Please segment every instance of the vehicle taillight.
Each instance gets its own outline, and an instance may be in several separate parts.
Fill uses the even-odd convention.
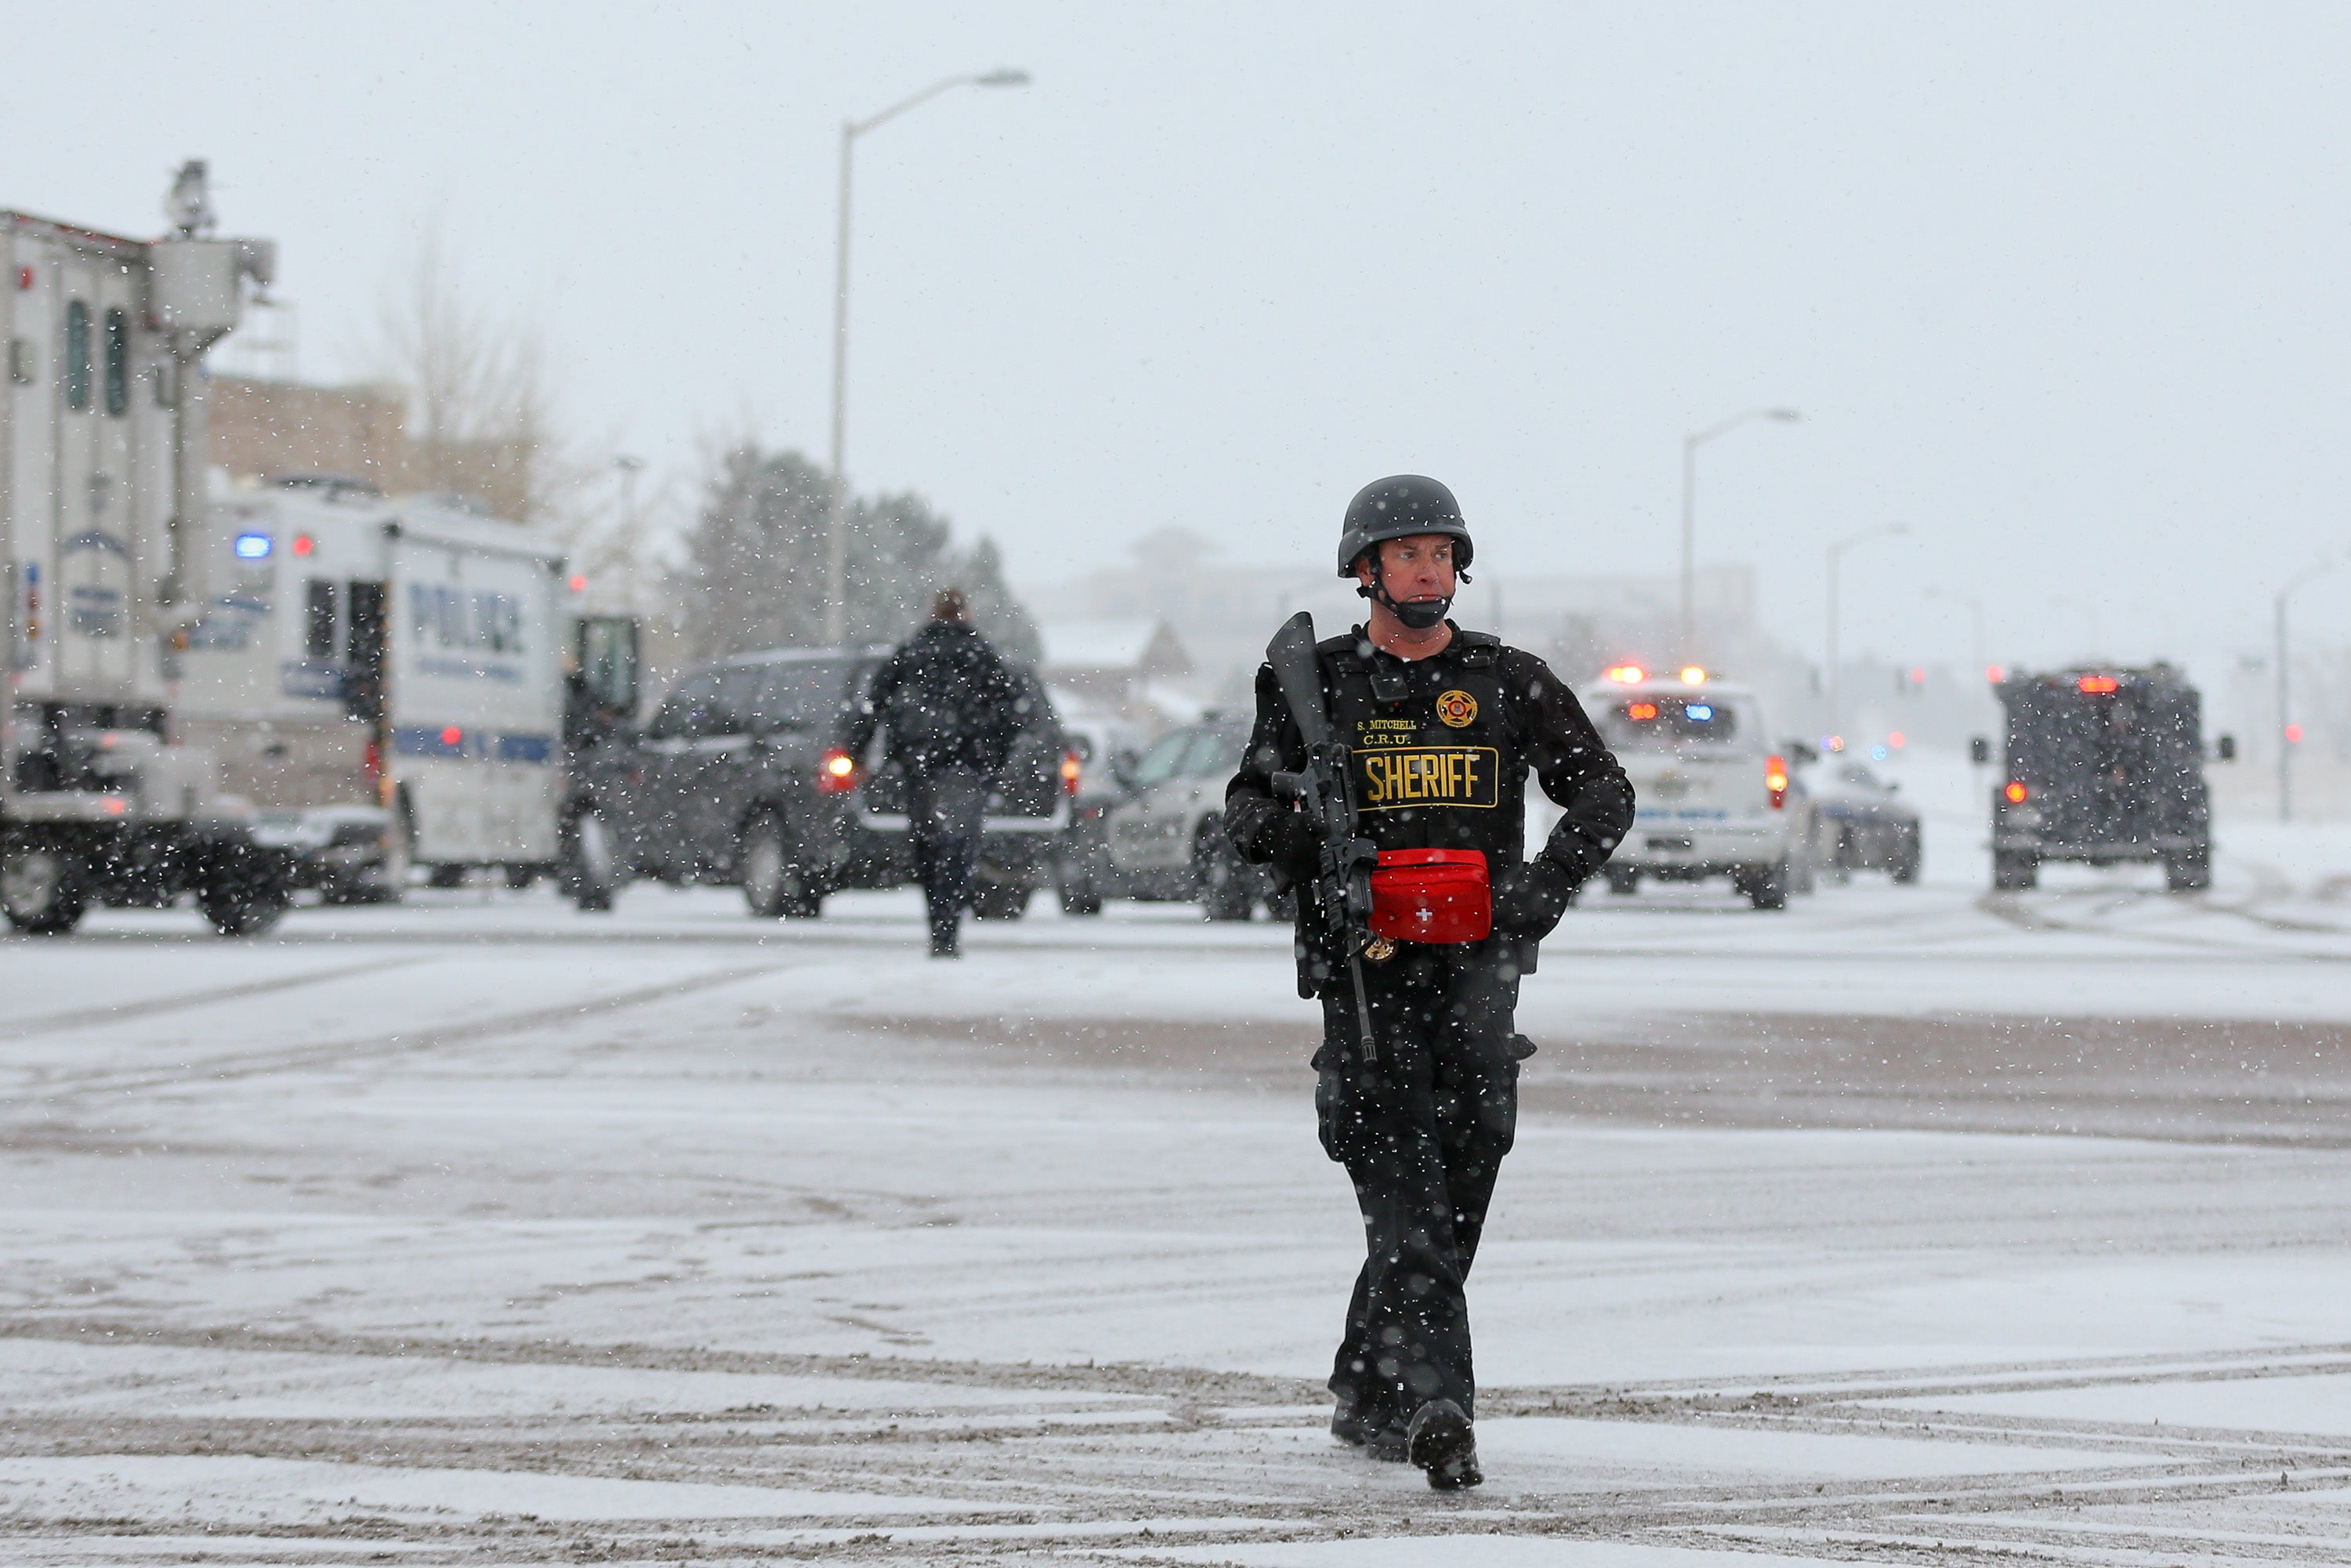
[[[1783,810],[1790,781],[1785,758],[1771,755],[1767,760],[1765,779],[1769,794],[1771,807],[1774,810]]]
[[[820,761],[818,778],[818,789],[824,794],[844,794],[854,789],[858,781],[858,768],[854,758],[845,750],[834,748],[825,752]]]
[[[2084,695],[2111,695],[2118,691],[2118,682],[2116,677],[2108,675],[2084,675],[2077,681],[2077,689]]]
[[[2020,780],[2011,780],[2005,787],[2003,792],[2004,799],[2012,805],[2021,805],[2030,797],[2027,786]]]
[[[1065,752],[1061,763],[1060,771],[1064,791],[1067,796],[1073,798],[1080,793],[1082,776],[1082,765],[1080,758],[1074,750]]]

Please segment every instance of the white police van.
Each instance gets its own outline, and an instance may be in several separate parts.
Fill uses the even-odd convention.
[[[561,551],[522,525],[477,515],[448,497],[386,497],[356,480],[305,478],[268,482],[216,503],[209,524],[215,591],[181,660],[180,724],[216,750],[233,787],[261,808],[263,830],[300,852],[304,879],[333,900],[394,898],[413,862],[449,885],[475,867],[497,867],[517,885],[559,861],[569,604],[573,592]]]
[[[1636,798],[1635,821],[1604,870],[1613,894],[1631,895],[1644,878],[1692,882],[1726,875],[1759,911],[1784,909],[1803,851],[1790,802],[1787,759],[1771,752],[1761,706],[1751,688],[1721,681],[1695,665],[1670,675],[1655,675],[1636,666],[1621,664],[1580,694],[1582,702],[1633,783]]]

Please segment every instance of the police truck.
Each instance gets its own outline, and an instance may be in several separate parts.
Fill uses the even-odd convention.
[[[11,211],[0,211],[0,339],[6,362],[0,392],[0,637],[8,689],[0,714],[0,912],[16,931],[53,935],[72,929],[90,904],[162,906],[191,894],[214,927],[230,935],[266,930],[287,905],[286,856],[256,837],[250,805],[220,789],[216,757],[183,740],[173,707],[179,649],[204,612],[212,559],[201,538],[205,482],[202,356],[237,325],[248,291],[270,282],[275,250],[264,242],[214,238],[204,163],[184,164],[167,204],[173,232],[152,243]]]

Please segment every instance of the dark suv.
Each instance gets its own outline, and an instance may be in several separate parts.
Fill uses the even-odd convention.
[[[914,880],[901,774],[880,758],[886,737],[878,735],[861,785],[839,791],[820,781],[820,761],[889,649],[771,652],[737,657],[685,673],[646,726],[616,729],[581,755],[567,837],[573,863],[569,879],[584,907],[609,907],[610,891],[632,873],[666,880],[740,885],[754,915],[814,917],[832,890],[893,887]],[[974,912],[984,918],[1017,918],[1050,873],[1060,832],[1068,825],[1063,746],[1058,722],[1040,684],[1022,671],[1027,723],[990,796],[973,893]]]
[[[1991,801],[1995,889],[2032,888],[2043,862],[2066,860],[2102,865],[2132,861],[2162,862],[2171,892],[2194,892],[2210,885],[2210,828],[2199,693],[2168,664],[2137,669],[2078,668],[2041,674],[2013,674],[1997,688],[2007,718],[2003,776]],[[2221,737],[2216,753],[2226,761],[2235,757],[2233,737]],[[1978,761],[1990,760],[1990,744],[1980,737],[1974,747]]]

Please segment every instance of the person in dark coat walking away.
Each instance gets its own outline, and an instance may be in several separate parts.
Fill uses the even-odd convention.
[[[1297,944],[1300,991],[1323,1004],[1316,1097],[1322,1145],[1350,1175],[1367,1243],[1333,1364],[1333,1436],[1379,1458],[1413,1461],[1439,1490],[1479,1485],[1470,1337],[1465,1291],[1501,1161],[1513,1141],[1520,1063],[1535,1048],[1514,1030],[1518,986],[1582,883],[1605,862],[1635,818],[1631,784],[1565,684],[1538,657],[1446,618],[1471,558],[1471,538],[1451,492],[1431,478],[1402,475],[1367,486],[1348,507],[1336,566],[1371,602],[1365,622],[1313,647],[1321,706],[1342,748],[1360,838],[1377,851],[1368,932],[1352,933],[1300,887]],[[1270,662],[1257,674],[1257,716],[1248,752],[1226,795],[1225,828],[1240,854],[1303,884],[1315,878],[1322,848],[1316,826],[1275,788],[1274,776],[1304,767],[1306,746]],[[1531,772],[1564,815],[1531,857],[1525,852],[1525,785]],[[1350,955],[1356,957],[1372,1039],[1364,1040]]]
[[[852,758],[862,757],[878,724],[883,728],[887,756],[904,768],[914,856],[927,904],[932,956],[957,957],[960,915],[967,904],[990,782],[1003,768],[1024,723],[1026,703],[1021,684],[985,639],[968,624],[967,599],[951,587],[936,595],[930,622],[876,670],[863,704],[852,716],[841,744]]]

